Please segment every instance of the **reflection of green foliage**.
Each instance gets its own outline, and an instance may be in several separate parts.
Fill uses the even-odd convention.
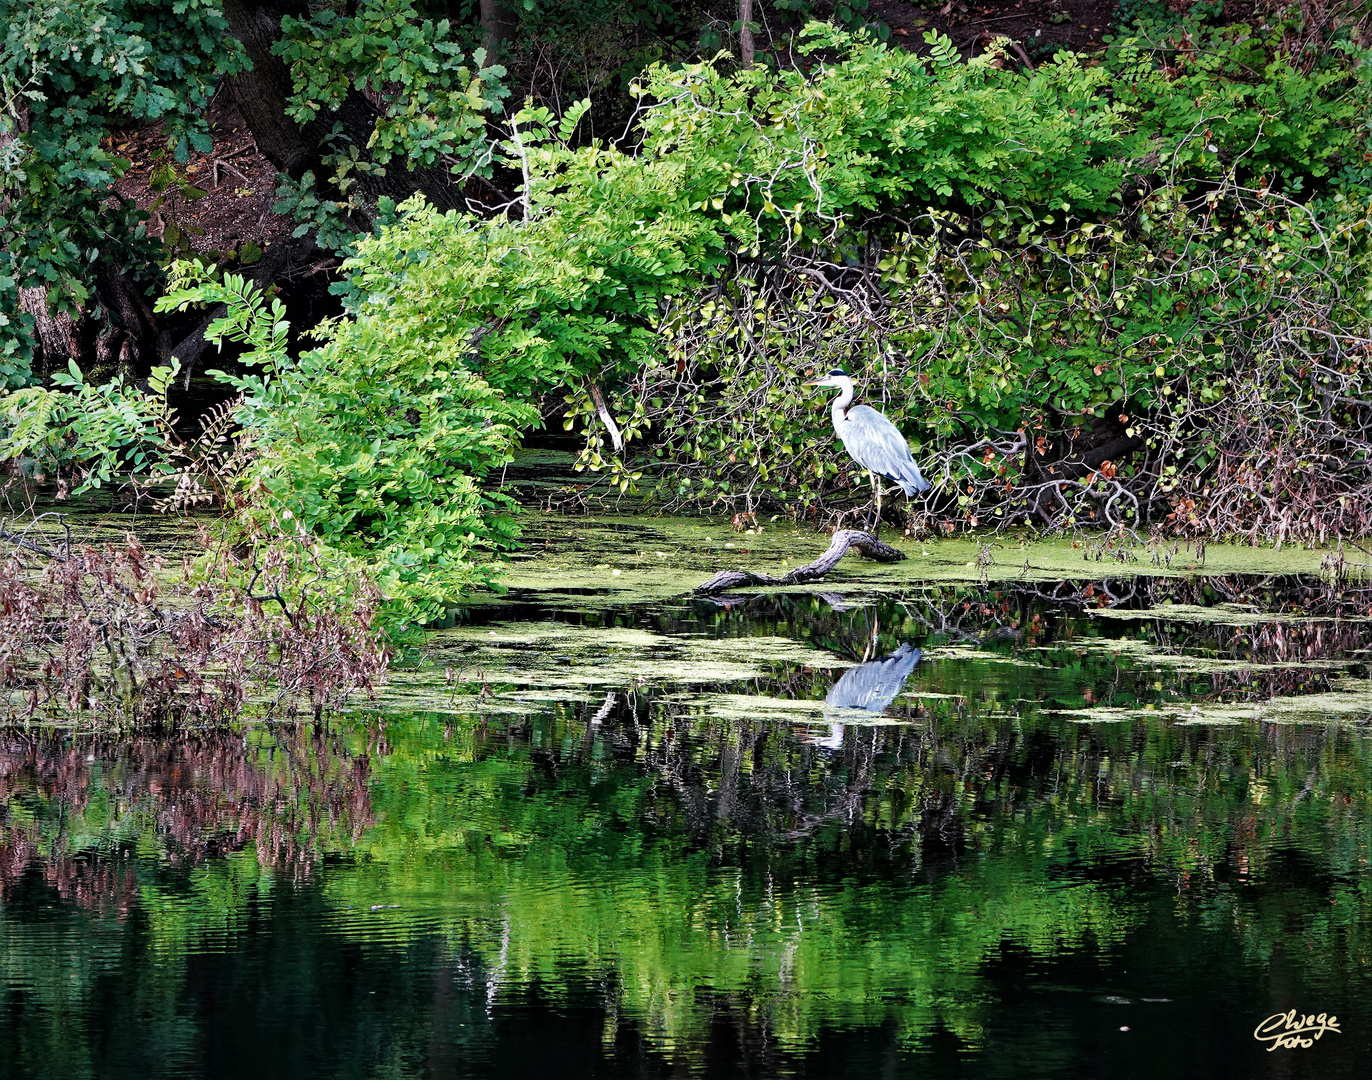
[[[266,897],[276,872],[305,876],[325,852],[342,850],[369,818],[354,758],[326,740],[305,740],[285,728],[161,744],[152,738],[110,747],[95,746],[103,758],[81,766],[58,745],[38,743],[37,766],[8,770],[0,786],[0,844],[45,858],[60,888],[81,905],[105,913],[134,903],[146,917],[149,945],[158,955],[177,960],[207,935],[240,929],[249,899]],[[27,745],[14,739],[0,749],[7,764],[25,760]]]
[[[876,882],[834,890],[828,885],[769,893],[762,870],[715,866],[708,849],[693,851],[674,827],[661,833],[645,825],[662,793],[633,773],[588,761],[561,780],[542,784],[528,769],[458,736],[449,753],[415,758],[399,749],[416,738],[432,747],[438,727],[418,720],[387,727],[395,750],[378,762],[377,825],[360,843],[358,870],[333,877],[327,893],[336,906],[397,903],[394,919],[403,926],[409,912],[437,913],[511,986],[535,979],[556,991],[568,962],[614,973],[624,1015],[638,1021],[661,1048],[686,1047],[705,1019],[696,995],[701,990],[742,998],[761,990],[762,1020],[788,1048],[799,1048],[824,1023],[882,1023],[893,995],[908,1003],[897,1012],[908,1038],[919,1038],[939,1019],[976,1041],[975,969],[1006,935],[1047,956],[1059,949],[1119,940],[1129,917],[1094,883],[1057,891],[1040,888],[1041,860],[999,859],[927,889]],[[535,741],[554,748],[581,743],[576,725],[554,721],[536,726]],[[807,863],[804,852],[775,854],[782,881]],[[720,733],[701,733],[703,746],[715,744]]]
[[[663,1054],[690,1056],[718,999],[730,1001],[788,1051],[803,1051],[824,1027],[889,1024],[911,1048],[943,1025],[975,1048],[984,1045],[995,1000],[982,971],[1007,942],[1044,961],[1071,952],[1108,957],[1159,918],[1237,942],[1255,964],[1281,945],[1297,917],[1320,945],[1308,961],[1323,980],[1351,980],[1372,952],[1372,889],[1361,871],[1372,823],[1372,747],[1335,729],[1192,728],[1149,721],[1087,727],[1040,714],[1024,698],[1053,699],[1112,670],[1073,653],[1067,623],[1031,682],[986,651],[963,663],[967,695],[1000,695],[908,726],[854,729],[844,751],[825,757],[783,726],[712,714],[669,693],[645,694],[595,728],[575,706],[557,705],[501,720],[420,714],[350,724],[310,752],[343,762],[370,756],[368,826],[355,831],[316,793],[285,824],[316,857],[339,856],[318,877],[329,918],[320,938],[399,950],[438,933],[507,996],[535,983],[552,1001],[571,1000],[587,980],[614,988],[617,1023],[634,1025]],[[121,772],[93,775],[74,814],[56,796],[11,795],[6,826],[66,855],[138,848],[128,865],[150,930],[138,948],[158,958],[156,980],[138,984],[155,1015],[170,1017],[186,954],[240,934],[249,905],[279,886],[260,843],[225,859],[182,865],[153,799],[121,804]],[[33,944],[6,953],[6,971],[46,985],[54,1015],[75,1012],[118,935],[98,917],[62,960]],[[339,773],[335,764],[311,773],[307,755],[270,756],[272,741],[255,735],[249,756],[256,774],[290,776],[300,797]],[[860,610],[816,621],[814,636],[841,652],[874,633]],[[1285,863],[1292,851],[1321,868],[1322,878],[1291,877]],[[883,611],[881,636],[909,633],[891,609]],[[945,663],[936,686],[952,691],[958,683]],[[807,621],[799,606],[783,614],[797,627]],[[30,1034],[37,1041],[61,1039],[56,1029]]]
[[[685,1046],[704,1020],[698,990],[754,1001],[761,1021],[786,1045],[799,1047],[824,1024],[896,1022],[914,1040],[940,1021],[976,1043],[978,966],[1008,938],[1044,958],[1066,949],[1113,948],[1144,915],[1143,899],[1092,880],[1092,867],[1138,859],[1163,881],[1178,881],[1200,919],[1218,907],[1241,919],[1247,948],[1260,953],[1281,939],[1284,905],[1307,902],[1276,885],[1272,911],[1252,910],[1232,886],[1235,874],[1261,882],[1277,845],[1293,845],[1345,865],[1369,823],[1366,748],[1307,736],[1277,755],[1242,733],[1209,748],[1186,729],[1130,726],[1097,733],[1064,726],[1052,776],[1032,775],[1018,762],[987,780],[1006,730],[996,720],[955,726],[920,752],[892,753],[897,736],[878,741],[881,762],[865,789],[859,825],[818,831],[796,843],[743,835],[726,820],[711,820],[703,846],[661,779],[612,763],[610,749],[565,715],[535,722],[528,741],[560,762],[556,780],[466,726],[443,743],[438,720],[395,721],[386,728],[393,752],[378,761],[377,825],[361,842],[362,864],[328,884],[334,904],[397,903],[395,929],[408,925],[407,912],[444,912],[456,936],[513,987],[534,978],[555,989],[564,963],[613,973],[624,1017],[636,1019],[662,1047]],[[829,882],[823,873],[827,849],[860,866],[865,848],[909,833],[929,801],[950,796],[973,857],[957,873],[918,887],[871,881]],[[751,730],[701,720],[695,729],[678,714],[672,724],[689,739],[690,759],[716,782],[729,784],[729,747]],[[1339,884],[1326,931],[1359,953],[1368,949],[1372,895]],[[753,791],[769,768],[804,777],[810,791],[840,778],[811,759],[807,770],[789,739],[775,739],[749,773]],[[1334,810],[1321,791],[1355,793],[1352,813]],[[924,766],[947,739],[948,770]]]

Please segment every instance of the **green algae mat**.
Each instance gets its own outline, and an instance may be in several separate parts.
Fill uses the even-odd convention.
[[[568,516],[528,512],[522,520],[527,549],[511,560],[500,582],[518,596],[563,597],[578,596],[603,601],[657,600],[689,593],[720,569],[746,569],[779,575],[820,555],[829,538],[816,530],[779,522],[739,531],[726,520],[600,516]],[[993,581],[1043,581],[1111,576],[1268,575],[1318,574],[1330,552],[1294,546],[1279,549],[1210,544],[1200,552],[1181,544],[1107,548],[1098,541],[1040,538],[1002,534],[971,538],[911,540],[887,529],[881,539],[905,553],[905,561],[884,565],[850,554],[821,585],[790,587],[865,596],[889,593],[926,582]],[[1372,558],[1351,548],[1346,567],[1355,571]]]

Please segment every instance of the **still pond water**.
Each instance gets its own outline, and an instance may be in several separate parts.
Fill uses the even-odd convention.
[[[592,587],[521,591],[457,614],[417,670],[397,673],[385,702],[327,722],[132,741],[40,730],[0,734],[0,1077],[140,1077],[1364,1077],[1372,1074],[1372,688],[1367,667],[1372,593],[1328,588],[1314,576],[1102,577],[923,583],[878,592],[741,595],[721,602],[664,595],[629,601]],[[1254,1028],[1289,1009],[1336,1016],[1338,1027],[1307,1047],[1268,1049]]]

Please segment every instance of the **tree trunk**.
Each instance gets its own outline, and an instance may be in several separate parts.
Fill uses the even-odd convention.
[[[741,63],[744,68],[749,68],[753,66],[755,59],[755,44],[751,24],[752,18],[753,0],[739,0],[740,40],[740,55]]]
[[[486,53],[485,67],[499,62],[504,46],[515,30],[515,16],[502,0],[480,0],[480,24],[483,30],[482,45]]]
[[[265,3],[254,0],[224,0],[223,11],[232,33],[242,44],[252,63],[251,69],[229,79],[229,88],[262,154],[280,170],[296,179],[319,164],[322,143],[329,130],[317,117],[306,129],[299,126],[286,115],[287,102],[293,91],[292,77],[284,61],[271,53],[271,47],[280,38],[282,17],[308,18],[308,7],[302,0],[282,0]]]
[[[308,170],[316,170],[316,180],[322,184],[328,180],[322,173],[323,158],[331,150],[326,141],[336,122],[342,125],[342,136],[364,152],[380,113],[358,90],[349,91],[339,109],[318,114],[309,124],[300,127],[285,114],[294,85],[287,64],[271,52],[272,45],[280,38],[282,17],[307,18],[309,13],[304,0],[225,0],[223,9],[232,33],[239,39],[252,62],[252,69],[229,80],[232,92],[261,152],[280,170],[298,180]],[[384,195],[401,201],[419,191],[441,210],[459,207],[459,190],[444,171],[436,169],[407,170],[399,159],[392,159],[381,175],[369,174],[357,178],[357,190],[369,203]],[[371,220],[354,222],[360,232],[370,228]]]
[[[44,286],[19,288],[19,308],[34,317],[37,334],[37,347],[34,365],[34,374],[41,377],[53,370],[65,368],[67,360],[74,359],[79,362],[85,358],[85,352],[79,339],[75,322],[66,313],[52,313],[48,306],[48,291]]]

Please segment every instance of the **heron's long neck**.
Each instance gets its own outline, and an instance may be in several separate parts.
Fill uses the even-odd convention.
[[[839,396],[832,402],[831,411],[833,422],[838,427],[846,418],[846,411],[854,396],[854,386],[850,379],[845,378],[840,382],[841,390]]]

